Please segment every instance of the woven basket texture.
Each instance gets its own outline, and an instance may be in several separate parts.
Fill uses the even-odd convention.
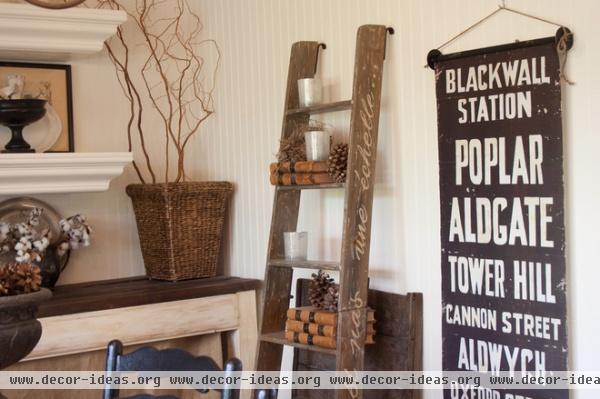
[[[216,275],[221,248],[228,201],[234,187],[228,182],[184,182],[182,183],[154,184],[135,184],[127,186],[126,191],[132,201],[136,218],[142,253],[147,274],[152,279],[175,281],[189,279],[211,277]]]

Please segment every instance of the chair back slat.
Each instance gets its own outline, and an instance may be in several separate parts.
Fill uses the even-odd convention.
[[[114,340],[109,343],[107,350],[106,370],[109,377],[112,372],[163,371],[185,371],[189,372],[200,371],[222,371],[210,356],[195,356],[184,350],[170,348],[161,350],[151,347],[144,347],[127,354],[123,354],[123,346],[120,341]],[[232,358],[225,363],[224,371],[226,375],[230,373],[243,370],[240,359]],[[221,399],[239,399],[239,391],[230,386],[225,386],[221,393]],[[119,399],[119,389],[106,385],[103,394],[103,399]],[[129,399],[178,399],[173,396],[154,396],[145,394],[133,397]],[[208,389],[199,388],[197,392],[206,393]]]
[[[219,367],[210,357],[204,356],[200,356],[196,357],[188,352],[178,349],[170,349],[158,350],[152,347],[144,347],[125,355],[121,355],[117,357],[116,371],[213,371],[222,371]]]

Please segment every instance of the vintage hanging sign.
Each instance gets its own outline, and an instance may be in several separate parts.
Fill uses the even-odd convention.
[[[441,56],[435,61],[440,176],[443,364],[444,370],[471,371],[514,371],[516,376],[567,369],[564,206],[563,201],[563,167],[560,70],[556,44],[551,38]],[[532,390],[488,390],[471,386],[455,386],[444,393],[444,398],[487,398],[500,399],[529,398],[568,399],[568,391]]]

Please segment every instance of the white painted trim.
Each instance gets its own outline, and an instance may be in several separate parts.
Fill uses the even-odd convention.
[[[216,296],[130,307],[44,318],[39,319],[42,325],[42,336],[38,344],[24,361],[82,353],[98,350],[104,350],[109,342],[114,339],[119,339],[126,345],[148,343],[238,329],[240,321],[238,295],[234,294]],[[236,348],[239,353],[243,353],[242,348]]]
[[[104,41],[116,33],[117,27],[128,19],[125,11],[115,10],[103,10],[83,8],[75,8],[60,10],[50,10],[26,4],[0,3],[0,58],[6,59],[29,60],[64,60],[75,54],[90,54],[102,50]]]
[[[122,174],[125,166],[133,161],[132,153],[124,152],[122,153],[51,153],[17,154],[0,154],[0,194],[12,195],[19,194],[29,194],[107,191],[112,179]]]

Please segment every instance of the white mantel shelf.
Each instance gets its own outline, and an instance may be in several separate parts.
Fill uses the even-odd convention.
[[[125,166],[132,162],[133,158],[132,153],[127,152],[117,153],[44,153],[22,154],[0,154],[0,195],[89,192],[108,191],[110,181],[122,174]]]
[[[127,20],[127,16],[124,11],[91,9],[81,7],[61,10],[50,10],[28,4],[10,3],[0,3],[0,59],[54,61],[67,60],[73,55],[88,55],[102,50],[104,41],[116,33],[117,27]]]

